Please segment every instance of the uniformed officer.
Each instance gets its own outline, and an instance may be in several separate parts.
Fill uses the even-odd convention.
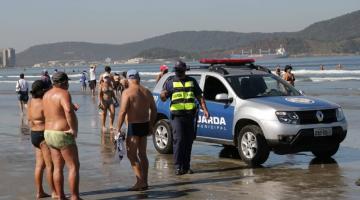
[[[206,118],[209,118],[209,114],[205,103],[205,99],[203,98],[201,89],[195,79],[185,75],[187,67],[185,63],[179,60],[174,67],[175,73],[175,77],[166,82],[160,96],[162,101],[166,101],[169,97],[171,100],[170,106],[171,118],[171,122],[173,133],[173,151],[176,170],[175,175],[182,175],[188,173],[192,173],[190,166],[191,151],[194,138],[195,138],[196,130],[195,124],[197,111],[197,107],[195,101],[195,97],[200,103],[200,105]]]

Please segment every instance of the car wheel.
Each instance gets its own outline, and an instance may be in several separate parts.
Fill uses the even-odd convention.
[[[256,125],[247,125],[241,129],[237,139],[238,144],[237,147],[241,158],[244,162],[250,166],[258,166],[264,163],[267,159],[269,155],[270,151],[270,150],[264,137],[262,131],[260,127]]]
[[[164,154],[169,154],[173,153],[173,145],[172,130],[169,121],[165,119],[161,119],[155,124],[154,128],[153,141],[155,148],[159,153]]]
[[[318,158],[329,158],[337,153],[337,152],[339,148],[340,144],[337,144],[331,147],[332,148],[317,150],[312,150],[312,153]]]

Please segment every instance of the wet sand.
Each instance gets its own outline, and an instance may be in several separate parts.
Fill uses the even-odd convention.
[[[196,142],[193,149],[192,168],[196,173],[190,175],[174,176],[172,155],[160,155],[155,151],[150,136],[148,141],[149,167],[149,191],[131,192],[125,190],[134,184],[135,178],[127,158],[120,162],[115,154],[109,134],[102,136],[100,132],[100,126],[99,115],[94,102],[87,95],[74,95],[74,101],[82,106],[77,113],[80,127],[78,142],[80,161],[80,190],[82,199],[238,199],[336,199],[360,199],[360,187],[353,184],[360,176],[360,150],[352,147],[342,146],[334,158],[324,163],[317,160],[309,153],[282,156],[271,154],[269,160],[260,168],[253,169],[246,167],[242,161],[236,158],[230,158],[238,156],[230,149],[224,149],[222,146]],[[34,199],[35,190],[33,181],[34,159],[34,152],[28,135],[29,131],[26,125],[22,123],[20,115],[16,113],[18,108],[13,95],[3,95],[0,104],[1,113],[0,132],[0,175],[1,179],[0,190],[0,199]],[[68,194],[68,185],[65,178],[65,190]],[[45,191],[49,190],[44,179]]]

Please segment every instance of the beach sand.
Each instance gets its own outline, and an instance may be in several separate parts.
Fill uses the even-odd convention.
[[[357,199],[360,195],[360,188],[353,183],[360,177],[360,150],[350,146],[342,146],[334,158],[326,163],[320,163],[309,153],[282,156],[271,154],[268,161],[260,168],[254,169],[248,168],[240,159],[232,159],[233,152],[221,146],[196,142],[193,149],[192,166],[195,173],[191,175],[178,176],[174,175],[172,155],[162,155],[157,153],[153,146],[151,137],[148,138],[149,172],[149,191],[131,192],[125,190],[134,184],[135,178],[126,157],[120,162],[115,153],[109,134],[102,136],[100,132],[100,120],[95,100],[89,95],[73,95],[73,101],[81,106],[77,114],[79,121],[79,135],[77,141],[81,166],[80,167],[80,190],[82,199],[268,199]],[[1,111],[0,119],[0,175],[1,179],[0,190],[0,199],[34,199],[35,191],[33,179],[34,163],[34,150],[30,142],[29,131],[19,112],[15,95],[5,95],[1,95],[0,107]],[[65,178],[65,190],[68,195],[68,184]],[[351,117],[350,121],[355,124],[357,119]],[[45,190],[49,192],[45,179],[44,181]]]

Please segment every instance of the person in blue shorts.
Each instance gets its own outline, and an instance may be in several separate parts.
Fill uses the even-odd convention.
[[[86,83],[87,78],[86,77],[86,73],[84,72],[82,72],[82,74],[80,78],[81,87],[81,91],[86,91],[87,84]]]

